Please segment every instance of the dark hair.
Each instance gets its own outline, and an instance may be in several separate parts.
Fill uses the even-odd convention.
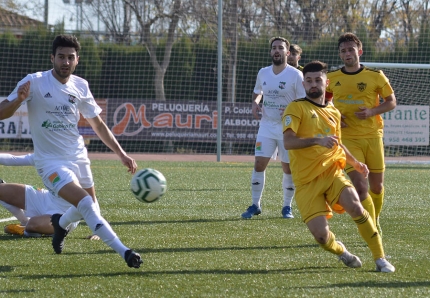
[[[359,50],[362,49],[362,43],[358,37],[354,34],[350,32],[347,32],[339,37],[338,42],[338,50],[341,44],[341,43],[348,42],[354,42]]]
[[[289,49],[290,51],[290,53],[298,53],[300,56],[302,52],[302,48],[299,45],[295,44],[291,44]]]
[[[53,42],[52,47],[52,55],[54,55],[55,56],[57,48],[60,47],[71,47],[75,49],[78,55],[81,48],[80,44],[76,36],[72,35],[66,35],[62,34],[57,36],[56,37]]]
[[[272,47],[273,42],[277,40],[278,40],[282,41],[286,43],[286,48],[288,49],[290,48],[290,44],[288,40],[286,38],[278,36],[279,37],[272,37],[269,41],[270,47]]]
[[[307,72],[318,72],[327,73],[328,71],[328,66],[326,63],[316,60],[311,62],[310,62],[305,65],[302,71],[304,76]]]

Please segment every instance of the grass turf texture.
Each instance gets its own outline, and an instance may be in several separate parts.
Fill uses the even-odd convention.
[[[386,173],[386,198],[381,221],[385,251],[397,270],[394,274],[377,273],[370,252],[359,236],[355,225],[347,215],[335,215],[330,221],[331,229],[350,251],[360,257],[364,264],[360,269],[346,268],[336,257],[318,247],[301,219],[293,202],[294,220],[281,219],[282,197],[280,163],[271,163],[267,169],[266,186],[263,196],[263,214],[250,220],[242,220],[239,215],[250,205],[250,187],[251,163],[180,162],[139,162],[139,168],[150,167],[161,171],[167,179],[168,191],[164,197],[152,204],[139,203],[133,196],[128,187],[131,176],[118,161],[93,161],[92,165],[102,213],[125,244],[141,254],[145,264],[139,269],[128,268],[124,260],[101,241],[91,241],[82,239],[91,233],[84,222],[66,238],[66,247],[61,255],[54,255],[49,238],[39,239],[28,239],[0,233],[0,296],[15,297],[331,297],[430,297],[429,218],[430,168],[425,166],[388,166]],[[32,184],[41,187],[41,181],[32,167],[0,167],[1,178],[9,182]],[[7,218],[11,215],[1,207],[0,218]]]

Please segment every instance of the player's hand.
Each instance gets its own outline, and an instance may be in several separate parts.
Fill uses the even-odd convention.
[[[94,235],[90,235],[86,237],[85,238],[85,239],[94,240],[100,240],[100,237],[98,235],[92,234]]]
[[[135,173],[137,169],[137,165],[134,159],[128,156],[129,155],[125,155],[121,157],[121,159],[122,163],[128,168],[128,172],[131,172],[129,173],[133,174]]]
[[[357,161],[355,164],[354,169],[358,172],[362,174],[366,178],[368,177],[369,171],[367,165],[363,163]]]
[[[342,115],[341,116],[341,128],[348,127],[348,125],[342,120],[347,118],[345,117],[347,116]]]
[[[262,110],[259,104],[254,101],[253,100],[252,107],[252,112],[255,119],[260,120],[260,115]]]
[[[27,81],[27,82],[19,86],[17,92],[17,97],[20,102],[24,101],[29,95],[30,91],[30,81]]]
[[[319,145],[320,145],[327,148],[332,148],[339,145],[339,138],[336,136],[330,136],[326,137],[319,139]]]
[[[280,108],[278,109],[280,112],[280,116],[282,117],[284,113],[285,109],[286,108]]]
[[[373,116],[373,114],[372,110],[365,107],[359,107],[360,111],[359,112],[355,112],[356,117],[363,120]]]

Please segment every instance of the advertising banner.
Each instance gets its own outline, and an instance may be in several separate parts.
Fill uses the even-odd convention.
[[[429,106],[418,106],[400,105],[393,110],[383,114],[384,124],[384,145],[429,145]]]
[[[186,141],[216,141],[217,135],[218,115],[216,102],[189,102],[167,101],[149,101],[114,99],[108,99],[108,125],[118,140],[163,140]],[[256,137],[260,121],[253,118],[251,107],[250,103],[223,103],[222,108],[222,135],[223,141],[246,142],[254,142]]]
[[[216,102],[198,102],[160,101],[112,99],[96,99],[103,111],[101,116],[118,140],[133,140],[137,141],[152,140],[165,140],[195,142],[215,142],[217,137],[218,114]],[[384,145],[429,145],[429,106],[416,106],[400,105],[393,110],[384,114]],[[250,103],[224,103],[222,105],[222,142],[230,142],[254,143],[260,122],[253,117]],[[0,121],[0,139],[28,139],[32,137],[28,121],[27,105],[23,105],[10,118]],[[97,139],[96,133],[82,116],[78,124],[79,132],[87,139]]]
[[[0,138],[5,139],[11,138],[14,139],[31,139],[30,127],[29,125],[27,109],[27,105],[22,105],[14,114],[13,116],[7,119],[0,120]]]

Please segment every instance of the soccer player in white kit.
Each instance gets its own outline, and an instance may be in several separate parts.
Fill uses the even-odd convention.
[[[56,198],[52,193],[45,189],[39,189],[29,185],[11,183],[7,183],[0,178],[0,202],[3,206],[14,207],[22,212],[25,218],[17,217],[20,221],[20,225],[9,224],[5,228],[5,232],[9,234],[17,234],[26,237],[40,237],[44,235],[48,236],[53,234],[54,230],[50,222],[51,215],[57,213],[63,213],[73,205],[64,200]],[[75,229],[79,223],[79,220],[70,224],[68,228],[69,232]]]
[[[287,60],[289,53],[290,44],[288,40],[282,37],[273,37],[270,41],[270,55],[272,58],[272,65],[261,69],[258,74],[253,94],[252,110],[255,118],[260,119],[259,113],[261,112],[261,118],[255,146],[255,162],[251,180],[252,204],[242,215],[242,218],[248,219],[255,215],[261,214],[261,199],[265,183],[265,171],[271,157],[276,158],[277,153],[281,161],[283,172],[282,186],[284,203],[283,201],[282,216],[285,218],[293,218],[291,204],[295,189],[292,179],[289,163],[288,151],[284,149],[283,138],[283,129],[282,116],[284,111],[288,104],[294,100],[305,97],[306,95],[303,85],[303,73],[296,68],[288,65]],[[260,102],[263,97],[263,102],[260,107]]]
[[[0,103],[0,119],[11,117],[21,104],[26,103],[28,107],[29,124],[32,129],[32,138],[34,146],[34,160],[36,169],[46,187],[51,191],[76,207],[76,211],[69,213],[66,217],[59,214],[52,215],[51,220],[54,230],[52,245],[57,254],[62,252],[64,245],[64,239],[68,232],[67,228],[71,222],[83,218],[93,233],[97,235],[108,245],[123,257],[129,267],[139,268],[142,261],[140,255],[124,245],[117,236],[109,224],[101,215],[98,206],[88,192],[82,187],[79,166],[90,163],[84,141],[78,130],[78,122],[81,114],[84,116],[98,136],[112,151],[116,153],[130,173],[135,173],[137,166],[136,161],[127,155],[100,116],[101,109],[97,104],[89,88],[87,81],[73,74],[79,60],[80,45],[76,37],[72,35],[59,35],[54,40],[52,46],[51,61],[53,65],[53,69],[47,71],[30,74],[18,83],[16,87],[6,100]]]
[[[49,219],[53,214],[66,212],[73,205],[62,199],[58,200],[54,194],[45,189],[39,189],[29,185],[10,183],[6,183],[0,178],[0,204],[19,220],[20,224],[9,224],[4,227],[5,233],[12,234],[21,235],[25,237],[40,237],[44,235],[48,236],[53,234],[53,228]],[[9,166],[34,166],[33,154],[19,155],[14,155],[6,153],[0,153],[0,165]],[[93,185],[90,168],[81,168],[80,170],[83,177],[87,177],[88,182],[83,181],[89,185]],[[70,225],[69,233],[79,225],[79,220]],[[86,238],[95,240],[100,238],[94,234]]]

